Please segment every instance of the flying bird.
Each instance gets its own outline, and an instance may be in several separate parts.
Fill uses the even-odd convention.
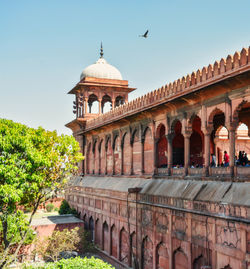
[[[147,30],[143,35],[139,35],[139,37],[142,37],[147,38],[147,37],[149,30]]]

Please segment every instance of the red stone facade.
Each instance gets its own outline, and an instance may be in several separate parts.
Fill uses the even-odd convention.
[[[136,264],[140,268],[196,269],[206,266],[217,269],[232,268],[248,268],[250,260],[250,218],[250,186],[248,182],[250,177],[250,167],[236,166],[234,158],[236,154],[236,131],[239,124],[243,123],[250,127],[250,49],[242,49],[242,51],[219,61],[137,99],[113,108],[109,113],[95,115],[89,120],[82,112],[77,114],[76,119],[66,125],[72,129],[86,158],[79,168],[79,175],[85,176],[74,180],[67,191],[67,200],[79,211],[88,228],[92,231],[94,240],[105,252],[129,266]],[[211,167],[211,154],[216,154],[216,134],[223,126],[228,130],[229,152],[229,164],[222,167]],[[80,81],[70,93],[75,94],[78,111],[84,111],[78,98],[88,98],[85,93],[108,95],[103,85],[106,81],[99,80],[87,90],[85,81]],[[109,92],[115,95],[117,88],[110,80]],[[120,83],[124,91],[127,85]]]

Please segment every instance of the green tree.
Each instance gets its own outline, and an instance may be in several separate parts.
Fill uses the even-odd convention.
[[[55,195],[63,189],[70,176],[76,173],[78,169],[77,163],[83,159],[79,146],[73,137],[64,135],[58,136],[56,132],[47,131],[40,127],[37,129],[30,128],[24,125],[5,119],[0,119],[0,237],[0,269],[15,260],[21,248],[25,243],[30,232],[30,225],[33,217],[40,203],[45,201]],[[25,220],[23,214],[19,209],[24,207],[28,207],[32,209],[29,219]]]

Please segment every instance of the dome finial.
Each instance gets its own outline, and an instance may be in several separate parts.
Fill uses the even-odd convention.
[[[101,43],[100,56],[100,58],[103,58],[104,52],[103,54],[103,50],[102,41]]]

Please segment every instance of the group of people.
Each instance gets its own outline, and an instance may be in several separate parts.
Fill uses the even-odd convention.
[[[246,152],[244,151],[239,151],[238,159],[236,155],[235,157],[235,161],[236,165],[246,166],[250,166],[249,163],[248,157]]]
[[[250,166],[247,154],[245,151],[239,151],[239,153],[238,158],[236,155],[235,158],[235,165],[240,166]],[[228,151],[224,151],[224,153],[223,162],[220,164],[217,165],[223,167],[228,167],[229,165],[229,156],[227,152]],[[216,167],[216,158],[215,154],[211,154],[211,167]]]

